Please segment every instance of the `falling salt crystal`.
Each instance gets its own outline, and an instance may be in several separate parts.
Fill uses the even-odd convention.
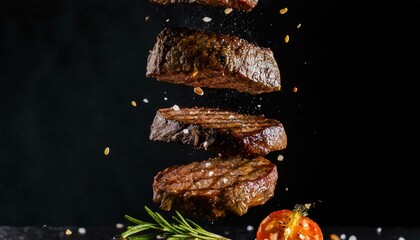
[[[148,103],[149,102],[148,99],[144,98],[146,99],[143,99],[144,104],[145,103]]]
[[[286,187],[285,190],[286,191],[290,190]]]
[[[164,100],[167,101],[169,99],[166,97],[164,97]]]
[[[253,231],[254,229],[255,228],[251,225],[248,225],[247,227],[247,231]]]
[[[257,107],[260,108],[261,106],[261,104],[258,104]]]
[[[382,231],[382,228],[380,227],[377,228],[377,232],[379,235]]]
[[[150,16],[146,16],[145,19],[145,21],[148,21],[149,17]]]
[[[180,111],[180,109],[178,105],[175,105],[171,108],[176,111]]]
[[[169,22],[171,20],[167,19],[166,18],[166,22]]]
[[[202,20],[205,22],[210,22],[212,19],[209,17],[204,17]]]
[[[116,226],[117,229],[120,229],[124,227],[125,226],[121,223],[117,223]]]
[[[86,229],[82,227],[78,228],[78,230],[79,234],[83,235],[86,234]]]
[[[346,235],[344,234],[342,234],[341,233],[340,238],[344,240],[345,238],[346,240]]]
[[[352,234],[349,238],[349,240],[357,240],[357,238],[353,235]]]
[[[405,238],[403,237],[399,237],[398,240],[405,240]]]

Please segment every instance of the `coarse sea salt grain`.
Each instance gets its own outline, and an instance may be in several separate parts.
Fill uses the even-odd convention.
[[[340,238],[344,240],[345,238],[346,240],[346,234],[342,234],[341,233]]]
[[[148,103],[149,102],[148,99],[144,98],[146,99],[143,99],[144,104],[145,103]]]
[[[180,109],[178,105],[175,105],[171,108],[176,111],[180,111]]]
[[[253,231],[254,229],[255,228],[251,225],[248,225],[247,227],[247,231]]]
[[[213,19],[209,17],[208,17],[204,17],[202,20],[205,22],[209,22]]]
[[[382,231],[382,228],[380,227],[379,226],[376,230],[379,235]]]
[[[78,228],[78,230],[79,234],[83,235],[86,234],[86,229],[82,227]]]

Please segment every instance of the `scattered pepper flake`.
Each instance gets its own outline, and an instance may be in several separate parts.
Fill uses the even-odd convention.
[[[109,147],[106,147],[104,151],[104,153],[106,156],[109,155],[110,149]]]
[[[288,10],[288,8],[286,7],[284,8],[283,8],[279,10],[280,14],[285,14]]]
[[[226,8],[224,11],[224,12],[227,16],[229,14],[234,10],[232,8]]]
[[[295,93],[299,90],[298,89],[297,87],[293,87],[292,91]]]
[[[204,92],[201,87],[195,87],[194,89],[194,93],[195,93],[201,96],[205,93]]]
[[[132,106],[135,107],[137,106],[137,103],[133,100],[131,103]]]
[[[284,39],[285,43],[288,43],[290,39],[289,35],[286,35]]]

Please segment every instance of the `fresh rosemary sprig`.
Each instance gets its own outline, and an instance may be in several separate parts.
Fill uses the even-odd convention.
[[[221,240],[230,240],[230,239],[208,231],[204,229],[200,226],[194,222],[190,220],[185,218],[177,211],[175,211],[176,215],[171,217],[177,222],[173,223],[170,223],[165,219],[159,213],[151,211],[148,207],[144,206],[147,212],[153,219],[156,223],[147,222],[136,219],[126,214],[125,217],[128,221],[137,224],[133,226],[128,226],[126,231],[121,234],[122,239],[137,240],[148,240],[152,239],[163,238],[169,240],[187,239],[191,239],[214,240],[216,239]],[[149,233],[143,233],[148,230],[149,230]]]

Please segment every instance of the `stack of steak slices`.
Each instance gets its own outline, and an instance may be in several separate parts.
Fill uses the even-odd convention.
[[[218,156],[205,160],[195,161],[185,165],[177,165],[164,169],[155,175],[153,183],[153,201],[164,210],[176,210],[184,214],[213,221],[230,214],[235,214],[241,216],[247,212],[249,208],[264,204],[273,197],[278,178],[277,166],[264,156],[271,152],[285,149],[287,145],[287,138],[283,125],[279,120],[267,118],[262,115],[243,114],[225,109],[204,107],[180,107],[158,108],[150,129],[150,140],[189,145],[193,148],[214,152]],[[280,72],[271,50],[259,47],[237,37],[222,34],[208,33],[198,30],[182,28],[166,28],[158,35],[156,43],[148,56],[146,76],[167,82],[197,87],[228,88],[252,95],[280,90]]]

